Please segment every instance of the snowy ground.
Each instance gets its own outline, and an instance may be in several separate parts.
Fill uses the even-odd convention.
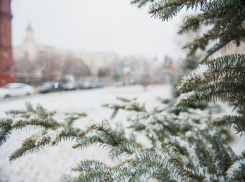
[[[77,126],[82,127],[92,121],[96,122],[100,122],[104,119],[109,119],[112,112],[111,110],[101,107],[102,104],[109,103],[115,103],[117,97],[121,97],[132,98],[137,97],[140,102],[144,102],[149,109],[160,103],[157,100],[158,97],[165,98],[169,98],[171,95],[170,86],[166,85],[158,85],[154,86],[150,86],[146,92],[145,92],[141,86],[118,87],[114,88],[105,88],[97,90],[87,90],[66,92],[54,93],[43,95],[36,95],[29,97],[10,100],[4,100],[0,101],[0,117],[4,117],[6,111],[13,109],[24,109],[26,101],[35,105],[39,103],[48,110],[57,110],[57,119],[61,121],[64,116],[64,113],[68,111],[79,111],[86,112],[89,117],[77,121]],[[33,154],[29,154],[12,162],[8,162],[8,156],[14,151],[20,147],[21,141],[32,134],[32,131],[20,131],[14,133],[7,142],[0,149],[0,182],[47,182],[54,182],[59,181],[62,175],[66,174],[74,176],[78,174],[75,172],[71,172],[70,169],[81,160],[86,159],[95,159],[109,164],[115,162],[110,160],[106,156],[106,151],[95,148],[90,148],[84,151],[71,148],[71,143],[67,142],[40,152]],[[238,154],[244,146],[243,142],[238,136],[239,142],[231,145]],[[119,112],[118,116],[114,119],[117,121],[121,121],[125,120],[125,116],[123,112]]]

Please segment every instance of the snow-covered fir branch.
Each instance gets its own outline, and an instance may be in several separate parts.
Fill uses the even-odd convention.
[[[200,64],[199,67],[194,70],[187,75],[181,78],[180,83],[177,87],[177,89],[184,92],[188,91],[193,88],[194,85],[198,83],[202,83],[209,80],[211,76],[209,67],[207,66],[209,65],[204,65]]]
[[[226,169],[225,164],[229,161],[230,165],[237,160],[236,156],[227,145],[220,145],[216,146],[211,142],[220,143],[226,141],[229,136],[224,127],[220,127],[214,131],[213,127],[208,126],[211,122],[210,113],[192,109],[178,114],[168,113],[171,109],[165,106],[159,106],[159,109],[155,108],[149,112],[145,110],[134,110],[135,114],[128,118],[129,122],[132,126],[131,128],[136,137],[139,130],[150,141],[151,145],[147,146],[142,145],[137,139],[132,140],[125,135],[125,129],[121,124],[113,128],[106,120],[101,123],[91,124],[84,129],[74,128],[65,124],[67,122],[56,122],[60,125],[55,125],[50,128],[45,128],[24,141],[21,148],[15,151],[10,157],[11,161],[29,153],[36,152],[42,149],[46,146],[54,146],[58,144],[63,140],[73,139],[76,143],[71,147],[85,149],[93,145],[104,147],[108,148],[108,155],[111,159],[115,160],[122,156],[129,156],[125,160],[121,161],[119,165],[107,167],[102,163],[97,163],[97,161],[83,161],[76,167],[72,169],[81,172],[80,180],[90,181],[96,179],[106,179],[110,181],[135,179],[140,180],[150,180],[154,179],[159,180],[164,179],[164,180],[187,181],[192,179],[199,180],[216,180],[225,179]],[[14,116],[15,124],[13,125],[10,118],[1,122],[1,133],[12,131],[5,129],[13,127],[20,122],[24,122],[29,121],[30,116],[26,120],[19,120]],[[217,168],[221,167],[218,176],[214,172],[210,172],[215,165]],[[228,161],[222,161],[222,157],[217,153],[222,150]],[[122,102],[124,110],[128,111],[126,106],[133,104],[130,102]],[[207,161],[213,161],[207,165],[203,160],[205,157]],[[49,116],[44,114],[46,118],[53,119]],[[201,131],[202,135],[195,135]],[[142,105],[135,102],[133,103],[137,105]],[[73,118],[75,115],[69,115]]]

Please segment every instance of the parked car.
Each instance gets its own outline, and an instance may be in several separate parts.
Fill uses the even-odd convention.
[[[83,83],[80,81],[71,81],[67,83],[65,87],[66,90],[72,90],[83,89]]]
[[[91,84],[91,88],[102,88],[103,86],[103,85],[97,82],[95,82]]]
[[[91,82],[87,81],[85,81],[83,87],[85,89],[91,89],[92,87],[92,86]]]
[[[5,98],[19,96],[24,96],[34,94],[34,87],[31,86],[23,83],[10,83],[0,88],[0,98]]]
[[[48,82],[45,82],[42,86],[38,88],[39,93],[47,93],[52,92],[61,91],[65,88],[63,88],[63,83],[59,81],[52,81]]]
[[[81,81],[76,81],[76,89],[84,89],[84,83]]]

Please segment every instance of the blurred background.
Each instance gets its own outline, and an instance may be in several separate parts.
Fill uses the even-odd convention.
[[[152,108],[158,104],[157,98],[170,99],[172,93],[170,85],[174,77],[180,73],[186,54],[181,48],[196,35],[203,32],[205,28],[194,34],[179,36],[176,32],[187,12],[183,11],[177,17],[168,22],[163,22],[148,15],[148,6],[140,9],[130,4],[130,0],[35,0],[0,0],[0,113],[0,117],[4,117],[7,110],[14,109],[23,109],[26,102],[43,105],[47,109],[57,111],[57,119],[62,120],[65,112],[72,111],[88,112],[88,118],[80,120],[78,126],[82,127],[92,120],[96,122],[110,118],[111,111],[100,106],[103,104],[116,102],[116,97],[138,98],[140,102],[147,103],[147,107]],[[31,135],[32,131],[15,132],[5,145],[1,146],[0,159],[0,181],[8,182],[51,181],[59,181],[64,174],[77,175],[69,169],[80,160],[86,158],[96,159],[104,162],[108,162],[102,150],[74,151],[69,143],[64,143],[57,147],[33,155],[29,155],[13,162],[8,162],[8,156],[19,147],[22,140]],[[125,115],[121,113],[114,120],[122,122],[126,120]],[[225,51],[218,53],[225,55]],[[244,47],[238,48],[244,51]]]
[[[184,55],[181,49],[180,38],[177,42],[176,34],[182,15],[170,22],[164,22],[151,18],[147,12],[149,7],[140,9],[130,4],[130,0],[126,1],[118,0],[93,1],[79,0],[68,1],[64,0],[43,1],[33,0],[12,0],[11,5],[13,18],[12,21],[12,55],[14,64],[10,66],[17,82],[25,83],[35,87],[35,93],[49,92],[48,87],[56,81],[59,83],[59,89],[64,90],[98,88],[104,86],[118,86],[140,84],[161,84],[167,82],[167,74],[169,71],[173,73],[177,71],[181,59]],[[3,78],[0,85],[4,85],[6,81]],[[41,88],[37,87],[47,83]]]

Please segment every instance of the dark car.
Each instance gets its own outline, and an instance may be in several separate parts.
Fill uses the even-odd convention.
[[[67,83],[66,82],[65,89],[66,90],[74,90],[83,89],[84,85],[83,87],[83,82],[79,81],[71,81]]]
[[[81,81],[76,81],[76,89],[84,89],[84,83]]]
[[[91,88],[102,88],[103,86],[103,85],[97,82],[95,82],[91,84]]]
[[[40,87],[39,87],[38,91],[39,89],[39,93],[47,93],[51,92],[62,91],[63,89],[63,83],[59,81],[49,81],[51,82],[46,82]]]

